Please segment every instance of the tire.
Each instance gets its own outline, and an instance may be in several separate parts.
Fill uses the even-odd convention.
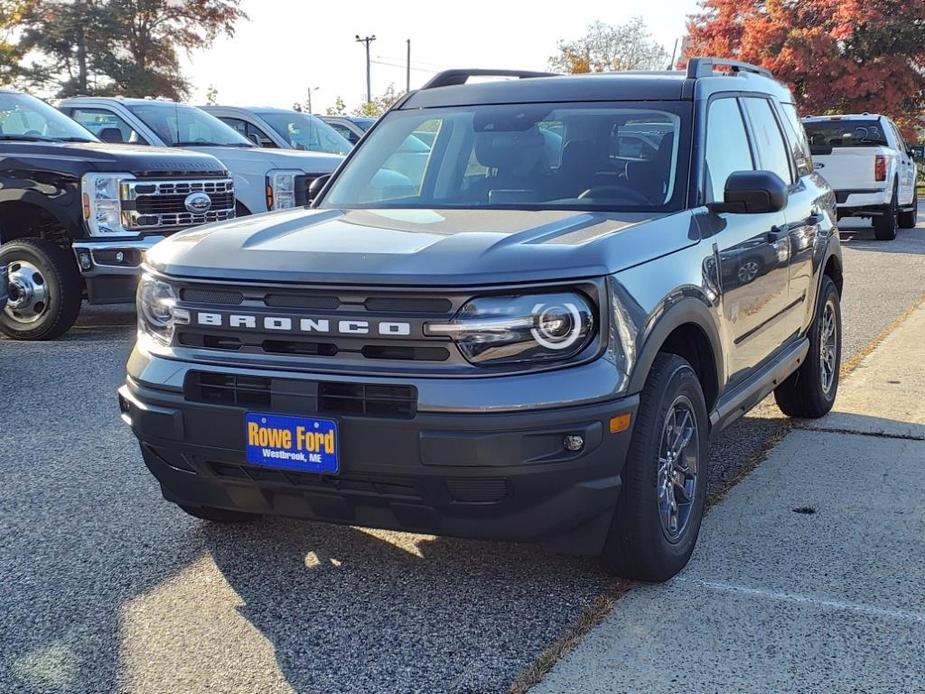
[[[824,275],[815,317],[810,330],[810,345],[807,359],[796,372],[775,389],[775,400],[782,411],[789,417],[814,419],[826,415],[831,409],[836,399],[839,382],[839,371],[841,363],[841,327],[840,298],[836,286],[830,277]],[[827,338],[829,318],[834,330],[833,336],[834,344]],[[823,354],[823,340],[827,341],[826,354]],[[823,378],[824,369],[828,375],[827,380]]]
[[[702,520],[706,496],[709,423],[703,392],[694,370],[684,358],[670,354],[659,354],[655,361],[642,393],[627,460],[622,475],[623,486],[614,517],[601,557],[601,562],[606,571],[625,578],[656,582],[665,581],[680,572],[688,562],[696,542]],[[683,455],[677,460],[695,474],[691,477],[666,463],[665,446],[673,436],[668,429],[673,411],[681,424],[683,437],[687,428],[683,423],[689,421],[693,428],[687,446],[680,449]],[[677,481],[683,480],[685,492],[678,504],[678,486],[667,484],[666,467],[678,473]],[[674,499],[677,515],[673,531],[668,510],[669,499]]]
[[[911,210],[900,212],[898,216],[898,226],[902,229],[912,229],[917,226],[918,210],[918,192],[916,191],[913,200]]]
[[[0,312],[0,332],[11,338],[19,340],[50,340],[64,334],[75,322],[79,313],[82,299],[81,281],[76,261],[71,252],[46,239],[16,239],[0,246],[0,264],[9,266],[10,282],[10,299],[5,309]]]
[[[896,238],[898,226],[898,186],[894,186],[893,196],[891,202],[884,215],[874,218],[874,230],[876,239],[886,241],[893,240]]]
[[[177,504],[183,511],[192,516],[207,521],[224,524],[249,522],[258,518],[259,516],[248,513],[211,507],[195,507]]]

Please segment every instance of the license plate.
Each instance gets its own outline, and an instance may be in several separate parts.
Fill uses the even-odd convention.
[[[334,474],[339,470],[337,425],[334,421],[314,418],[284,416],[259,413],[247,413],[245,439],[248,464],[307,472]]]

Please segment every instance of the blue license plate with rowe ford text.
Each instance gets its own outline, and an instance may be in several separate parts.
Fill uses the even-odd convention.
[[[285,416],[249,412],[246,416],[246,428],[245,435],[247,460],[249,464],[307,472],[333,474],[339,471],[337,426],[335,422],[324,419]]]

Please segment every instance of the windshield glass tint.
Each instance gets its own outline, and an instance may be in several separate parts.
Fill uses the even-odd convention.
[[[323,200],[322,207],[358,208],[453,208],[589,209],[624,211],[676,210],[684,206],[686,157],[689,147],[690,103],[661,102],[657,104],[623,103],[597,103],[488,105],[390,112],[361,146]]]
[[[347,154],[351,148],[350,143],[330,126],[316,117],[297,112],[274,111],[256,113],[264,120],[282,137],[288,142],[291,148],[295,149],[315,151],[338,154]]]
[[[95,141],[94,136],[84,128],[57,110],[37,98],[24,94],[0,93],[0,137],[7,140],[20,136],[31,139]]]
[[[803,123],[812,148],[838,147],[859,147],[886,146],[887,142],[883,131],[878,121],[873,120],[845,119],[845,120]]]
[[[153,102],[142,104],[132,104],[127,107],[163,140],[168,146],[213,145],[242,146],[254,146],[251,142],[221,121],[209,114],[195,107],[165,102]]]

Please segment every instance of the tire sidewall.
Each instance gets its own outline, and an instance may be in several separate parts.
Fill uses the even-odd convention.
[[[840,298],[835,284],[828,276],[824,276],[815,318],[810,337],[810,346],[809,357],[812,361],[811,377],[815,386],[815,396],[830,408],[836,399],[840,380],[840,371],[843,340],[840,304]],[[836,329],[836,358],[833,383],[828,393],[823,390],[821,383],[821,366],[819,358],[823,318],[826,306],[831,300],[834,305],[834,309]]]
[[[633,552],[639,556],[626,561],[645,568],[646,580],[666,580],[681,570],[688,562],[698,537],[706,501],[709,437],[709,421],[703,393],[695,372],[686,361],[673,355],[664,355],[669,358],[666,372],[647,384],[642,396],[640,410],[650,410],[641,417],[634,432],[629,454],[623,473],[624,483],[612,531],[615,536],[605,549],[605,564],[620,560],[619,552]],[[663,530],[658,507],[658,463],[663,426],[668,410],[680,394],[686,395],[692,404],[697,426],[699,455],[695,497],[687,525],[678,539],[670,541]]]

